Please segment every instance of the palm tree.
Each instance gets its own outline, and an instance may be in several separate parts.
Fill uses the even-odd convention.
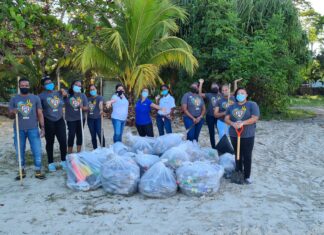
[[[129,93],[138,95],[143,87],[153,87],[162,82],[159,76],[159,72],[162,67],[171,67],[182,68],[191,76],[199,65],[196,59],[193,55],[191,47],[183,40],[173,35],[178,31],[177,21],[184,21],[188,18],[185,10],[174,4],[169,0],[120,0],[115,2],[119,13],[113,15],[110,22],[100,29],[99,34],[99,40],[93,41],[80,50],[75,59],[75,65],[84,72],[92,70],[102,75],[108,75],[111,77],[117,77],[127,88]]]

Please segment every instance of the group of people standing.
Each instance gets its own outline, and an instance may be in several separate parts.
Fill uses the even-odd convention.
[[[83,142],[83,129],[86,119],[90,131],[92,143],[94,149],[98,147],[97,137],[101,146],[105,146],[105,139],[103,134],[102,119],[105,105],[108,109],[112,108],[111,118],[114,131],[113,142],[121,142],[124,128],[128,117],[129,105],[124,86],[120,84],[116,85],[115,92],[110,100],[105,103],[103,97],[98,94],[96,85],[90,85],[87,90],[87,96],[83,90],[82,82],[78,80],[72,82],[68,91],[62,89],[56,92],[54,82],[48,77],[43,77],[42,82],[44,91],[37,96],[29,93],[29,81],[25,78],[20,79],[19,84],[20,94],[10,99],[9,110],[12,118],[18,113],[21,163],[22,167],[22,176],[26,177],[25,166],[25,153],[26,139],[28,138],[34,158],[35,172],[35,177],[44,180],[45,176],[41,169],[41,137],[45,136],[46,142],[46,150],[48,158],[48,171],[53,172],[57,170],[53,158],[53,148],[56,136],[60,147],[61,160],[60,165],[64,170],[66,166],[66,155],[72,153],[74,143],[76,138],[77,153],[81,151]],[[236,163],[237,171],[242,171],[244,166],[245,179],[250,179],[251,159],[254,142],[255,126],[260,114],[256,103],[247,100],[247,91],[243,88],[237,88],[237,79],[234,84],[235,91],[234,96],[230,93],[230,85],[223,85],[219,93],[219,86],[213,82],[209,93],[202,93],[204,80],[191,84],[190,91],[184,94],[181,100],[181,105],[184,125],[187,131],[187,140],[198,141],[199,135],[205,119],[208,125],[211,147],[216,149],[215,132],[216,128],[220,139],[223,135],[229,135],[234,148],[236,150],[237,135],[235,130],[244,126],[244,131],[242,144],[241,157]],[[170,93],[168,85],[161,85],[159,95],[155,97],[155,103],[150,98],[149,89],[142,89],[140,98],[135,102],[135,120],[136,128],[140,136],[154,137],[151,109],[157,110],[156,121],[159,134],[172,133],[172,122],[174,111],[176,106],[174,97]],[[14,141],[17,154],[18,152],[16,124],[14,127]],[[66,136],[66,124],[69,132]],[[206,99],[208,106],[204,106]],[[19,180],[19,175],[15,178]]]

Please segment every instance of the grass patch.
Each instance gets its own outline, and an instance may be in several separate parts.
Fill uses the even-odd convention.
[[[296,120],[307,119],[316,117],[316,113],[309,111],[300,109],[296,109],[290,108],[292,109],[288,109],[287,112],[268,115],[264,115],[262,116],[262,120],[268,120],[266,121],[273,120],[286,120],[291,121]]]
[[[293,106],[306,106],[317,107],[321,106],[324,107],[324,96],[318,96],[320,95],[311,96],[308,95],[304,96],[290,97],[290,105]]]

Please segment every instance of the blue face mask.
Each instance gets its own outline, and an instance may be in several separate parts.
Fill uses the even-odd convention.
[[[147,98],[148,96],[148,92],[147,91],[143,91],[141,94],[143,98]]]
[[[53,91],[55,86],[54,87],[54,83],[48,83],[50,84],[45,84],[45,86],[44,86],[46,90],[51,91]]]
[[[96,96],[97,94],[97,90],[91,90],[90,93],[91,96]]]
[[[74,85],[73,87],[73,91],[76,93],[80,93],[81,91],[81,87]]]
[[[246,95],[240,94],[239,93],[236,97],[236,98],[238,102],[242,102],[246,99]]]
[[[165,96],[168,94],[168,90],[162,90],[161,94]]]

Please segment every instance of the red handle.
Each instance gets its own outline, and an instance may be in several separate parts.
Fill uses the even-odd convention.
[[[242,134],[244,130],[244,126],[241,126],[243,127],[236,129],[235,127],[236,134],[237,132],[238,137],[241,137],[241,133]]]

